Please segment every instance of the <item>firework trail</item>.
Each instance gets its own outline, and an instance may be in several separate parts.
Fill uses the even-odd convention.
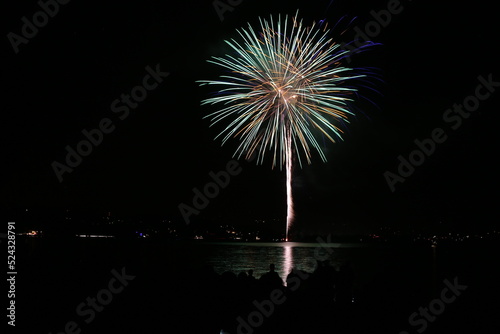
[[[292,143],[290,127],[287,127],[286,130],[286,179],[287,201],[287,208],[286,227],[285,240],[288,241],[289,230],[293,221],[294,217],[293,199],[292,188],[292,150],[291,141]]]
[[[266,152],[272,156],[272,166],[286,167],[287,211],[286,239],[294,217],[292,190],[292,180],[293,158],[296,157],[301,167],[303,162],[311,163],[312,151],[316,151],[325,163],[326,157],[320,145],[325,137],[335,144],[335,139],[342,139],[342,125],[349,122],[348,116],[353,115],[348,106],[348,102],[353,101],[357,89],[348,84],[351,80],[361,78],[366,75],[356,73],[352,68],[342,67],[342,61],[349,53],[331,38],[326,24],[307,26],[297,19],[298,13],[293,17],[285,16],[283,21],[280,15],[276,23],[259,18],[260,29],[256,32],[249,23],[247,29],[236,30],[241,38],[239,42],[233,39],[226,42],[235,53],[221,57],[213,57],[208,61],[225,69],[226,73],[217,80],[199,80],[200,85],[215,85],[219,88],[215,95],[202,101],[202,105],[220,105],[220,109],[203,117],[211,119],[211,126],[225,121],[229,123],[215,138],[222,137],[222,145],[231,138],[240,138],[240,143],[234,155],[239,158],[243,155],[248,159],[256,152],[258,164],[262,164]]]

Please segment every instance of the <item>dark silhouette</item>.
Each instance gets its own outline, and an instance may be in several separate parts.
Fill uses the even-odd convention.
[[[281,278],[277,272],[275,270],[275,265],[270,263],[269,268],[269,272],[266,273],[261,276],[260,281],[265,288],[267,288],[267,290],[272,289],[270,290],[283,287],[283,282]]]
[[[239,273],[237,277],[238,279],[238,281],[243,282],[247,281],[248,277],[246,272],[243,271]]]
[[[317,260],[317,265],[315,270],[311,276],[310,282],[311,288],[311,293],[310,295],[314,302],[320,304],[324,307],[333,304],[335,297],[335,287],[337,280],[338,272],[326,261],[321,261]]]
[[[251,269],[249,270],[248,271],[248,280],[252,282],[255,281],[256,281],[256,279],[253,275],[253,270]]]
[[[335,299],[336,303],[342,306],[347,306],[351,304],[353,295],[352,296],[353,280],[353,272],[349,262],[345,262],[340,268],[340,270],[338,273],[338,278],[336,284],[336,295]]]
[[[178,293],[184,293],[186,300],[197,314],[204,314],[205,322],[192,326],[207,326],[235,334],[240,323],[244,321],[253,325],[258,322],[257,314],[262,314],[264,321],[253,329],[253,334],[319,332],[325,325],[335,321],[335,329],[340,333],[346,333],[347,328],[352,325],[353,314],[357,309],[352,302],[354,276],[349,262],[343,264],[338,272],[328,261],[318,261],[314,272],[306,272],[295,268],[286,276],[286,285],[276,270],[276,266],[272,262],[269,266],[269,270],[258,279],[254,278],[254,269],[238,272],[226,271],[219,275],[212,266],[207,265],[199,269],[190,280],[190,272],[179,277],[179,286],[184,286]],[[271,296],[279,296],[283,303],[273,304]],[[276,295],[275,289],[282,291]]]

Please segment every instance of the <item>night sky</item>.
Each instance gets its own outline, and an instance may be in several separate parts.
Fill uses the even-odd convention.
[[[1,200],[8,214],[26,208],[42,210],[74,209],[130,215],[155,214],[182,220],[178,207],[181,202],[191,206],[194,186],[200,189],[210,180],[209,173],[224,169],[239,141],[233,141],[223,146],[213,139],[222,127],[209,128],[209,120],[201,118],[214,109],[200,106],[200,101],[209,96],[210,90],[197,84],[195,80],[216,78],[222,72],[205,61],[212,56],[230,52],[223,39],[236,37],[235,29],[279,13],[294,15],[297,9],[307,23],[322,19],[334,24],[345,15],[344,25],[356,17],[350,27],[365,30],[366,23],[375,20],[369,12],[385,10],[391,1],[303,0],[283,1],[244,0],[220,20],[212,1],[134,1],[92,2],[72,1],[64,5],[35,35],[19,45],[16,54],[8,36],[10,32],[21,35],[24,15],[30,20],[41,7],[34,1],[9,2],[9,10],[3,10],[3,88],[2,128],[3,174]],[[441,224],[451,229],[498,227],[498,166],[497,157],[500,72],[498,66],[498,11],[493,3],[482,0],[472,2],[408,0],[400,2],[399,10],[372,40],[381,44],[362,54],[353,56],[351,66],[376,68],[383,81],[375,85],[380,94],[367,94],[373,103],[361,102],[341,143],[326,143],[327,164],[315,153],[312,165],[294,171],[294,195],[296,200],[297,224],[310,232],[340,228],[365,231],[381,226],[433,228]],[[237,221],[259,219],[285,219],[285,172],[272,168],[269,157],[262,166],[240,160],[242,171],[193,219]],[[414,141],[430,138],[434,128],[442,128],[448,138],[402,183],[397,183],[393,193],[383,176],[386,171],[397,173],[400,155],[407,158],[417,147]],[[54,160],[64,164],[67,144],[74,149],[84,137],[82,131],[98,128],[102,119],[109,119],[114,127],[81,163],[59,181],[52,167]],[[113,112],[111,103],[143,82],[147,67],[170,73],[124,118],[124,112]],[[490,93],[467,118],[447,122],[443,118],[446,110],[475,94],[479,76],[499,83],[479,91],[484,95]],[[339,42],[346,42],[355,35],[352,30],[341,36]]]

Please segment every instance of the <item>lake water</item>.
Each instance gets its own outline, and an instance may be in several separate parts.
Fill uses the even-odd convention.
[[[371,281],[376,276],[382,272],[388,266],[411,262],[415,269],[422,273],[427,281],[422,283],[430,285],[435,285],[440,264],[436,249],[429,246],[414,248],[394,248],[382,245],[335,243],[311,243],[289,242],[261,243],[221,242],[205,242],[197,244],[190,245],[190,253],[196,254],[196,258],[190,260],[194,264],[208,264],[213,266],[215,271],[220,274],[226,271],[231,271],[237,274],[243,271],[254,270],[254,276],[258,278],[269,270],[269,264],[274,262],[277,272],[284,281],[292,268],[313,272],[317,265],[317,260],[325,260],[337,269],[344,263],[349,262],[356,275],[355,286],[360,287]]]
[[[269,270],[269,264],[274,263],[278,273],[284,280],[293,268],[310,272],[314,271],[316,267],[316,260],[326,260],[332,265],[337,268],[346,261],[354,260],[361,249],[366,248],[363,244],[317,243],[280,242],[276,243],[246,243],[224,242],[215,242],[213,243],[206,243],[202,246],[206,255],[204,257],[205,263],[213,266],[216,272],[220,274],[226,271],[231,271],[237,274],[243,271],[254,270],[254,276],[258,278],[263,274]]]
[[[456,279],[469,287],[456,302],[448,307],[442,319],[469,319],[471,330],[482,324],[481,332],[485,332],[491,321],[500,311],[498,307],[492,308],[489,303],[500,298],[498,263],[500,259],[500,249],[498,245],[481,246],[461,244],[437,247],[408,245],[404,246],[354,244],[284,243],[271,243],[189,242],[167,242],[159,240],[129,240],[80,238],[71,240],[19,238],[16,259],[19,263],[16,297],[19,305],[19,325],[37,327],[22,332],[61,332],[68,320],[75,320],[85,332],[99,333],[113,327],[113,332],[130,333],[154,331],[157,325],[167,323],[172,332],[181,332],[189,325],[203,327],[210,317],[203,318],[204,308],[198,314],[191,309],[201,301],[189,293],[199,282],[193,269],[209,264],[220,274],[226,271],[239,272],[253,269],[257,278],[267,271],[272,262],[283,280],[291,269],[295,268],[311,272],[316,268],[316,257],[326,258],[336,269],[349,260],[354,273],[354,297],[361,310],[359,316],[367,325],[381,327],[370,332],[398,332],[409,328],[408,316],[441,295],[445,279],[452,281]],[[88,297],[94,296],[107,287],[112,277],[112,270],[123,271],[135,277],[130,283],[92,323],[86,324],[76,312],[76,307]],[[450,320],[434,323],[427,333],[450,326],[458,330],[463,328],[464,324]]]

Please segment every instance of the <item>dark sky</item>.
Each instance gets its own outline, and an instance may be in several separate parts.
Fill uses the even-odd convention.
[[[250,22],[255,26],[258,17],[281,13],[292,14],[298,9],[307,22],[324,19],[333,24],[346,15],[342,22],[358,17],[351,26],[365,30],[365,24],[374,19],[369,12],[386,9],[389,1],[327,0],[281,1],[245,0],[220,20],[211,1],[118,1],[90,3],[76,0],[60,6],[59,12],[15,53],[8,37],[10,32],[21,35],[24,15],[30,20],[40,8],[37,1],[9,2],[9,8],[3,10],[3,65],[4,92],[1,124],[3,160],[2,203],[9,211],[21,208],[107,210],[128,214],[159,214],[181,219],[178,206],[181,202],[191,205],[193,187],[201,188],[210,180],[209,172],[222,170],[231,158],[237,142],[220,147],[220,141],[212,141],[220,128],[209,128],[209,121],[201,118],[213,109],[199,105],[209,92],[194,81],[201,79],[215,79],[220,70],[204,61],[213,55],[221,55],[228,51],[222,40],[236,36],[234,30]],[[496,207],[498,199],[497,125],[500,86],[454,131],[442,118],[445,111],[475,93],[479,75],[499,83],[497,10],[493,3],[483,0],[471,2],[407,0],[400,3],[400,12],[371,40],[383,44],[353,59],[352,66],[375,66],[385,82],[377,84],[380,95],[368,94],[375,104],[361,103],[359,115],[353,119],[342,143],[327,146],[328,163],[323,163],[316,154],[312,165],[295,169],[294,190],[298,221],[306,230],[319,230],[344,224],[355,229],[368,229],[381,225],[433,227],[440,223],[453,228],[491,225],[499,221]],[[269,158],[263,166],[241,162],[242,170],[195,219],[226,219],[285,218],[285,174],[272,168]],[[386,171],[397,173],[399,154],[407,158],[416,147],[413,140],[429,138],[434,128],[442,128],[448,137],[404,183],[398,183],[392,193],[384,177]],[[67,145],[74,148],[84,137],[81,130],[97,128],[104,118],[109,118],[115,127],[88,156],[59,182],[51,166],[54,161],[64,163]],[[142,82],[147,66],[154,68],[158,65],[168,76],[122,121],[111,109],[112,102]],[[354,36],[351,30],[341,38]]]

